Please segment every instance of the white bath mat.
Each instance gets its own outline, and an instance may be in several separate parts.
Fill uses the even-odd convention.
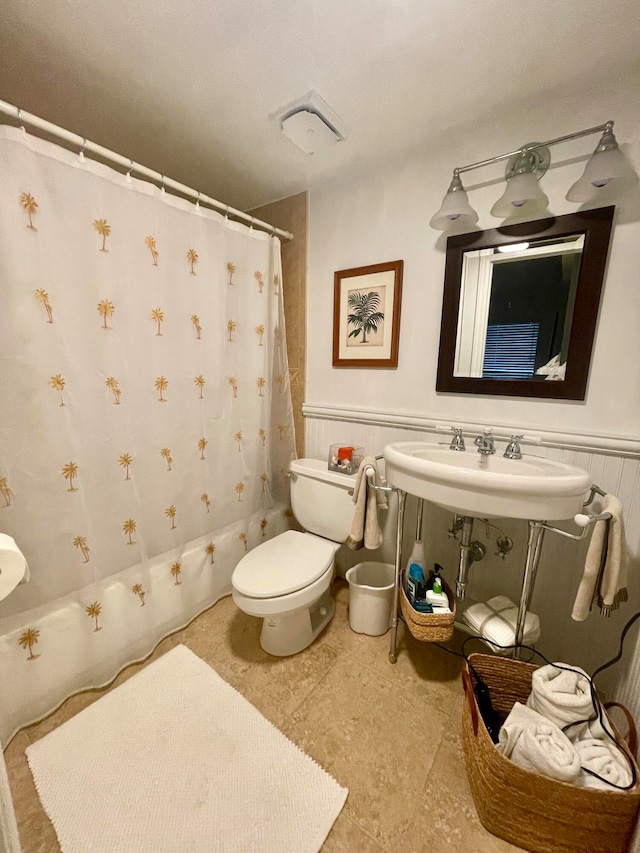
[[[344,804],[348,792],[261,715],[250,703],[216,674],[212,668],[181,644],[26,750],[27,757],[43,807],[52,822],[64,853],[268,853],[314,853],[319,850]]]

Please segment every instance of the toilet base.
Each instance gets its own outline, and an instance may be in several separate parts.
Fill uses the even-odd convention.
[[[335,602],[328,589],[325,594],[315,603],[310,607],[279,615],[264,617],[260,640],[260,644],[264,651],[274,656],[287,656],[295,654],[307,648],[327,625],[335,613]]]

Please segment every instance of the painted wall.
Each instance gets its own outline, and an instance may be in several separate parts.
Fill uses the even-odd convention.
[[[640,192],[621,201],[617,206],[586,401],[570,402],[435,393],[446,239],[427,225],[447,189],[453,168],[501,153],[533,140],[548,139],[614,119],[618,142],[640,173],[640,106],[637,80],[618,80],[607,90],[588,85],[583,94],[541,104],[531,100],[503,115],[488,117],[485,125],[443,133],[437,143],[394,165],[315,189],[311,192],[307,342],[307,454],[322,457],[329,440],[364,443],[367,452],[379,453],[386,441],[419,437],[439,424],[485,424],[521,432],[563,433],[557,444],[528,449],[586,467],[610,489],[621,488],[632,534],[632,595],[630,604],[609,621],[592,614],[582,626],[571,622],[566,599],[576,592],[587,543],[554,542],[543,557],[534,599],[538,612],[547,611],[545,626],[548,648],[586,666],[598,664],[615,653],[621,628],[640,603],[640,338]],[[333,271],[400,258],[405,260],[399,363],[397,370],[332,369]],[[579,177],[598,137],[594,136],[552,148],[552,166],[542,182],[552,212],[561,215],[578,209],[563,198],[570,185]],[[626,643],[624,660],[607,680],[607,690],[627,701],[640,719],[640,643],[636,626]],[[504,189],[502,166],[472,172],[466,184],[472,205],[480,212],[480,228],[494,228],[499,222],[488,211]],[[517,593],[520,571],[491,557],[485,569],[477,568],[473,597]],[[445,530],[450,520],[438,511],[427,533],[436,558],[455,559]],[[525,529],[506,523],[518,543],[514,557],[522,552]],[[555,595],[563,595],[563,607],[558,606]],[[563,579],[556,590],[559,571]]]
[[[495,419],[515,425],[629,436],[637,435],[640,418],[640,302],[637,297],[640,260],[640,194],[618,205],[586,401],[582,403],[436,394],[435,388],[446,239],[427,225],[448,187],[453,167],[495,155],[531,140],[546,139],[614,119],[619,142],[640,172],[640,106],[637,81],[620,81],[616,92],[602,93],[577,102],[574,98],[493,118],[484,126],[450,132],[438,144],[395,166],[311,191],[308,316],[307,402],[369,407],[436,417],[450,423],[462,420],[491,424]],[[398,370],[333,369],[331,365],[333,271],[399,258],[405,261],[399,363]],[[574,212],[578,207],[564,200],[564,194],[581,173],[598,136],[553,147],[552,166],[542,183],[555,214]],[[467,187],[478,181],[479,187],[469,192],[470,201],[480,214],[479,227],[492,228],[501,222],[488,214],[492,204],[503,191],[503,167],[497,165],[468,174]]]

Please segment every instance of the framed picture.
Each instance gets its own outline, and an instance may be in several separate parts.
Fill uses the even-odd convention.
[[[399,337],[403,268],[403,259],[390,262],[337,271],[334,275],[333,367],[377,367],[396,368],[398,363]]]

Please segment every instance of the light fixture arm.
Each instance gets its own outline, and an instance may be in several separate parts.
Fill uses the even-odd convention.
[[[609,121],[603,124],[555,138],[544,142],[528,144],[518,149],[461,167],[456,167],[453,171],[454,177],[458,176],[462,173],[516,157],[522,156],[534,151],[564,142],[579,138],[596,133],[601,133],[612,134],[614,123],[613,121]]]

